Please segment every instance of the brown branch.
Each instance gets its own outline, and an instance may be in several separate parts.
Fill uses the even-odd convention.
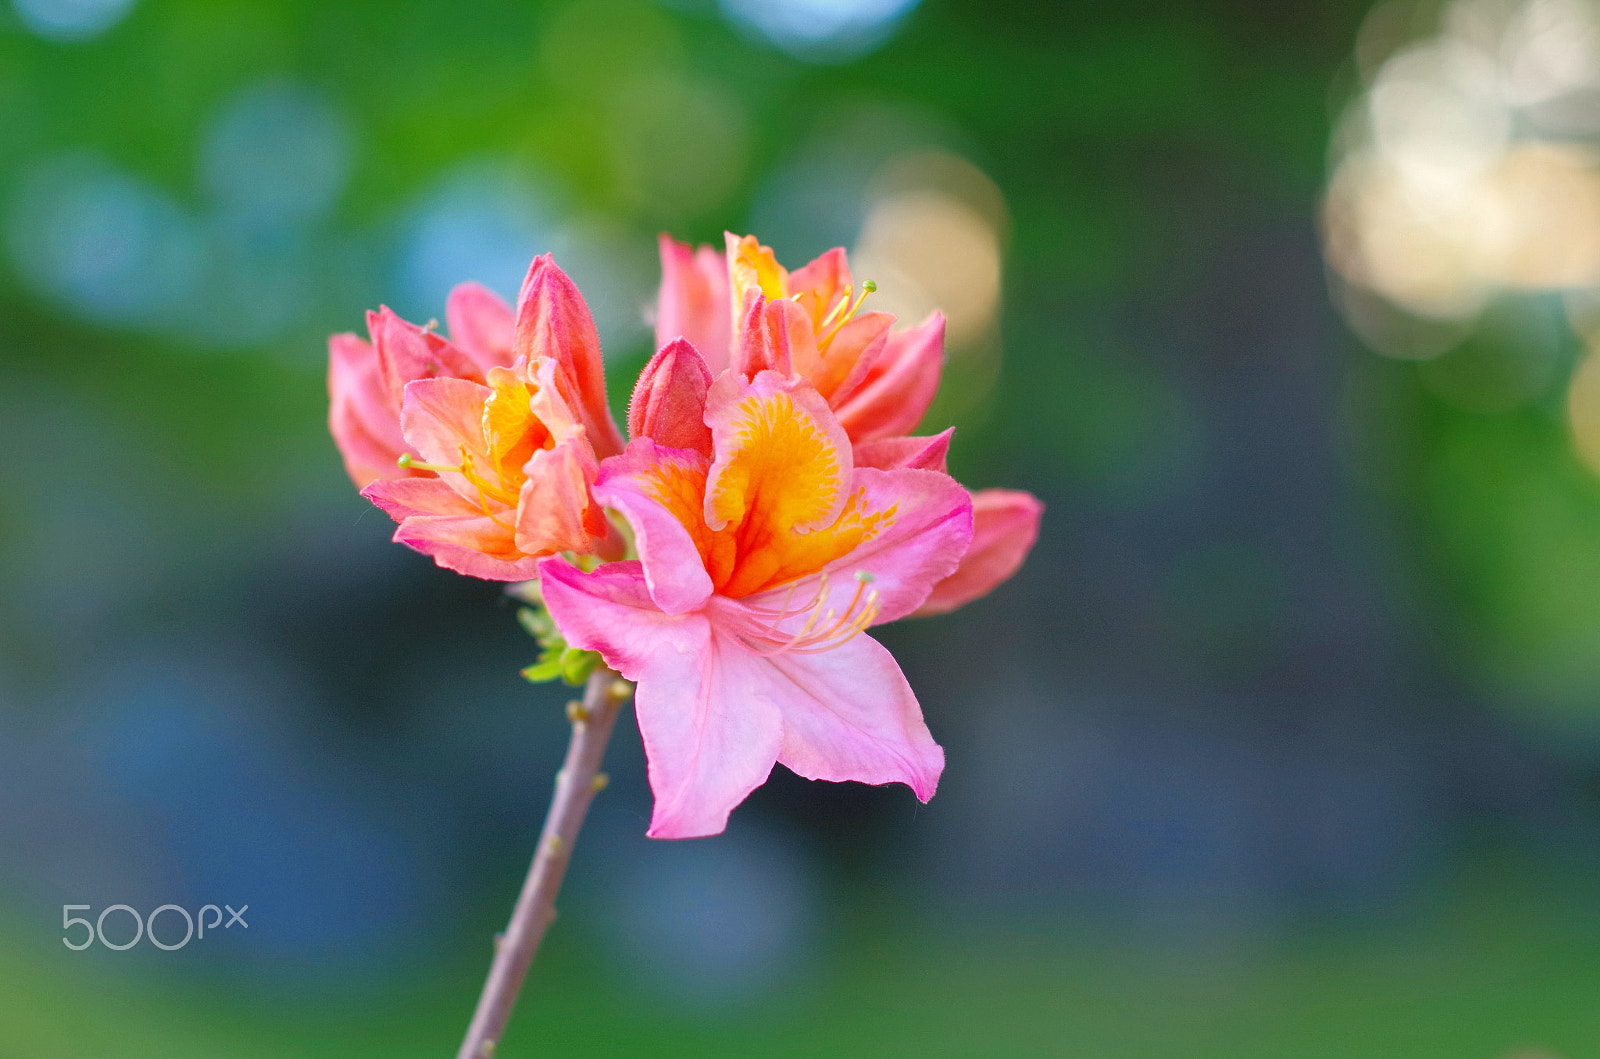
[[[582,703],[572,702],[568,711],[573,724],[572,737],[533,861],[505,932],[497,937],[493,963],[457,1059],[491,1059],[502,1036],[531,962],[547,929],[555,917],[554,903],[582,822],[593,796],[606,785],[606,776],[599,769],[617,714],[632,692],[632,686],[603,665],[590,676]]]

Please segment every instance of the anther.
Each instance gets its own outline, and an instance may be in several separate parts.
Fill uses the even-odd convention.
[[[461,465],[453,466],[440,465],[425,462],[418,460],[410,454],[401,454],[397,461],[397,466],[402,469],[413,469],[437,472],[452,472],[459,473],[462,469]]]

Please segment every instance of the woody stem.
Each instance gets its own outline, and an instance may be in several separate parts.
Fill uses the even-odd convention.
[[[554,904],[581,824],[594,795],[605,786],[605,775],[598,771],[616,716],[634,689],[615,672],[601,665],[590,675],[582,702],[571,704],[572,734],[563,768],[557,775],[555,790],[535,855],[505,932],[496,938],[494,960],[457,1059],[491,1059],[500,1040],[529,967],[545,933],[556,914]]]

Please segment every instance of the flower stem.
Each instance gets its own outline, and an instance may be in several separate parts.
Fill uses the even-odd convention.
[[[615,672],[601,665],[588,679],[583,702],[569,705],[573,732],[563,767],[557,776],[555,790],[533,861],[505,932],[496,938],[494,960],[457,1059],[489,1059],[494,1055],[529,967],[548,927],[555,917],[554,902],[562,882],[574,843],[592,798],[606,783],[599,767],[618,712],[634,689]]]

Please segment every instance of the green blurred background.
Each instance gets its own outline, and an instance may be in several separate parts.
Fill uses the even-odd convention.
[[[1367,84],[1372,20],[1363,1],[1087,4],[986,0],[606,0],[565,4],[7,0],[0,26],[0,1058],[453,1055],[534,841],[564,740],[563,692],[519,681],[535,652],[497,586],[462,579],[389,542],[391,523],[354,494],[325,430],[325,339],[383,301],[418,322],[440,315],[451,283],[475,278],[511,296],[532,254],[553,250],[592,303],[618,399],[648,354],[657,231],[702,241],[754,230],[791,266],[837,244],[908,318],[937,303],[953,317],[948,382],[927,426],[958,426],[952,469],[967,485],[1028,487],[1049,504],[1039,547],[1018,579],[956,615],[884,629],[949,756],[941,793],[924,808],[905,790],[810,784],[779,770],[715,840],[649,843],[642,751],[628,722],[502,1056],[771,1055],[1577,1058],[1600,1055],[1600,487],[1572,445],[1567,381],[1584,354],[1568,282],[1495,290],[1424,353],[1370,350],[1335,312],[1319,234],[1335,128]],[[60,906],[249,904],[248,923],[172,951],[63,947]],[[1424,33],[1438,6],[1410,9],[1405,33]]]

